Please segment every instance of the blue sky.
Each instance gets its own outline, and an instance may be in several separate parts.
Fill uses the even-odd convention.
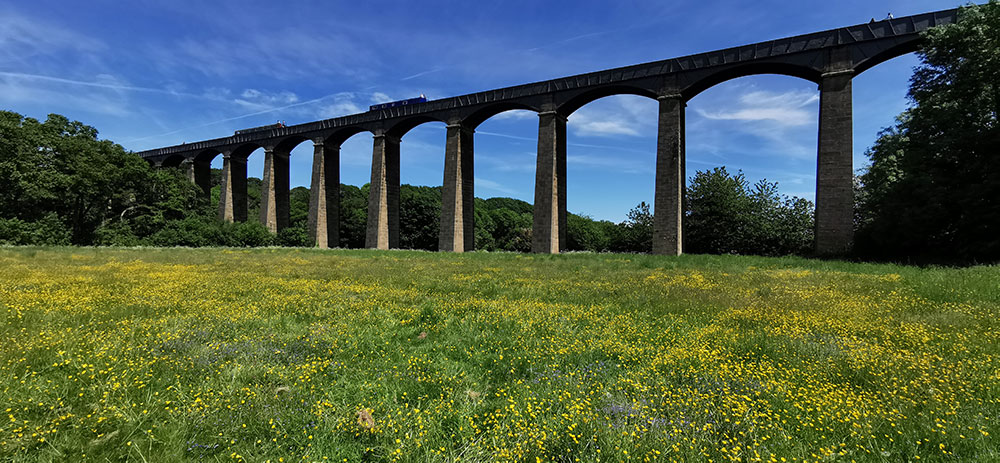
[[[621,1],[369,2],[291,1],[106,1],[75,2],[40,0],[29,2],[0,1],[0,108],[40,119],[54,112],[96,127],[104,137],[135,151],[230,135],[237,129],[283,121],[292,124],[366,111],[369,104],[424,94],[433,99],[674,57],[860,23],[888,15],[901,16],[957,7],[962,2],[922,0],[862,1]],[[690,101],[687,111],[687,175],[723,164],[732,171],[742,169],[749,180],[778,181],[781,193],[814,198],[818,95],[815,84],[791,77],[766,75],[736,79],[707,90]],[[619,222],[640,201],[652,202],[656,127],[656,102],[639,96],[613,96],[590,103],[570,117],[568,125],[568,207],[570,211]],[[537,115],[514,110],[492,118],[478,128],[475,141],[476,197],[509,196],[533,202]],[[906,87],[916,58],[910,54],[876,66],[854,79],[855,168],[865,165],[864,150],[907,104]],[[437,186],[442,182],[445,125],[430,122],[406,134],[401,145],[401,182]],[[360,133],[342,146],[341,175],[343,183],[360,185],[370,180],[371,136]],[[303,144],[292,153],[291,185],[309,185],[311,148]],[[250,157],[248,174],[260,178],[264,156],[259,152]]]

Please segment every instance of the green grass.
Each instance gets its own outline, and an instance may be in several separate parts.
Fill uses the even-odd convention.
[[[0,355],[0,398],[6,411],[0,430],[2,461],[461,461],[781,461],[1000,461],[996,421],[1000,418],[999,267],[922,268],[799,259],[708,256],[457,254],[393,251],[41,248],[0,248],[0,302],[4,319]]]

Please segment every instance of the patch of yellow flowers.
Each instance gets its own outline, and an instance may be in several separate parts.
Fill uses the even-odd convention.
[[[997,305],[959,292],[948,300],[925,298],[900,275],[745,266],[740,271],[639,266],[619,257],[592,255],[547,259],[505,254],[465,256],[416,253],[182,250],[85,250],[0,250],[0,313],[4,318],[0,359],[0,402],[5,410],[0,431],[0,453],[6,460],[219,459],[258,461],[696,461],[888,461],[998,458],[1000,447],[992,438],[1000,415]]]

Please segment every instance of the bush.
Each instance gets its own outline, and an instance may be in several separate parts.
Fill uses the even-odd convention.
[[[32,222],[27,222],[17,218],[5,219],[0,219],[0,244],[11,245],[67,245],[71,243],[71,232],[55,213],[48,213],[39,220]]]

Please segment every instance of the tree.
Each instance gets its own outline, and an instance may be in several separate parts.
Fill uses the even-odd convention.
[[[750,254],[775,256],[793,254],[808,254],[813,241],[813,204],[809,201],[801,198],[779,195],[777,183],[760,180],[751,187],[742,172],[730,175],[724,167],[697,172],[689,187],[684,234],[686,252],[697,253]]]
[[[441,188],[437,187],[402,185],[400,193],[400,247],[406,249],[437,250],[439,245],[439,227],[441,208]]]
[[[749,227],[747,221],[751,205],[746,192],[749,185],[741,171],[731,176],[723,166],[712,170],[696,172],[687,190],[687,209],[684,224],[684,243],[686,251],[692,253],[740,253],[744,251],[745,234]]]
[[[863,194],[859,206],[857,250],[865,256],[894,259],[911,259],[953,262],[994,261],[1000,259],[1000,241],[996,237],[1000,223],[1000,134],[1000,81],[1000,2],[992,0],[987,4],[962,8],[957,23],[930,29],[925,34],[923,48],[917,53],[922,62],[912,75],[908,96],[912,105],[891,128],[885,130],[867,153],[871,164],[860,177]]]
[[[610,249],[617,252],[625,252],[648,253],[652,251],[652,235],[653,215],[648,204],[641,201],[637,206],[630,210],[627,214],[626,220],[618,225],[618,231],[610,242]]]
[[[136,244],[145,236],[157,231],[167,222],[181,219],[202,209],[203,203],[198,196],[196,188],[175,172],[154,171],[145,161],[108,140],[98,140],[96,129],[53,113],[43,122],[11,112],[0,111],[0,212],[0,241],[21,244],[101,244],[106,240],[114,243]]]
[[[370,187],[366,184],[359,188],[351,185],[341,184],[340,193],[340,228],[339,232],[340,238],[339,248],[364,248],[367,226],[367,217],[368,195]]]

